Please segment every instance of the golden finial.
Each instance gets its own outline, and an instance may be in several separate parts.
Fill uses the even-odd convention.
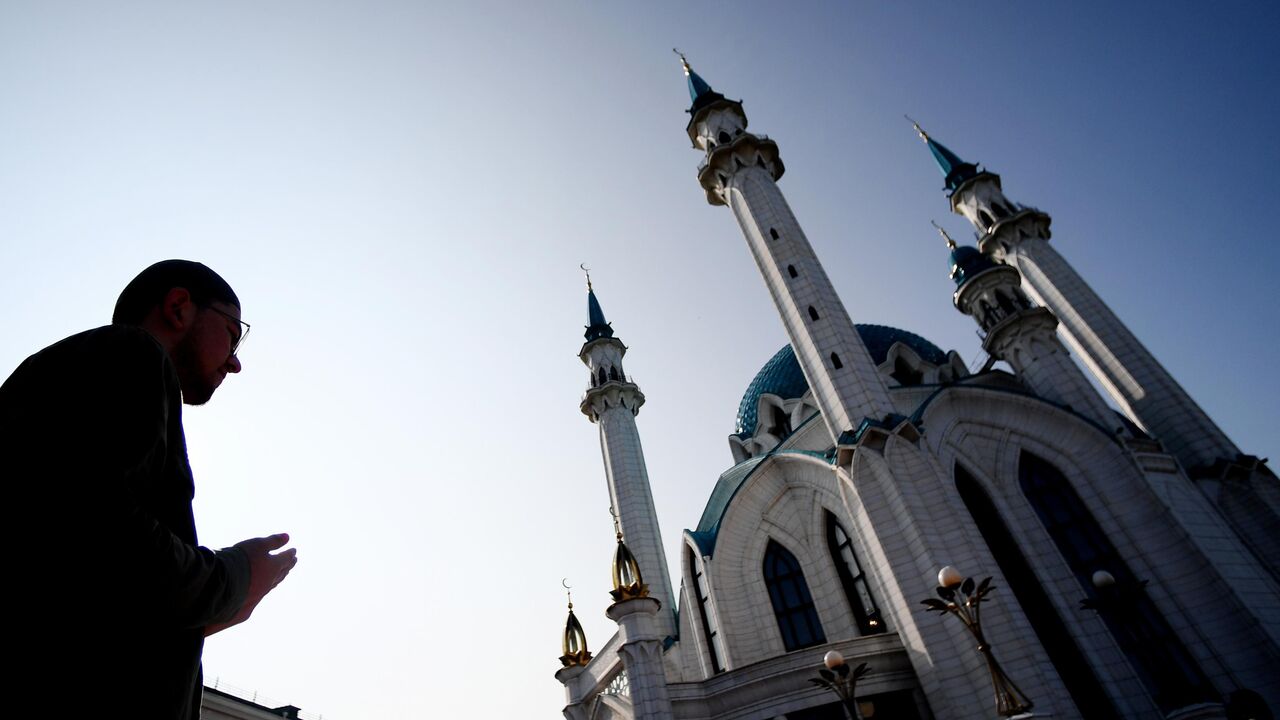
[[[571,586],[567,585],[567,578],[562,578],[562,586],[566,589],[566,593],[568,602],[568,608],[571,612],[573,608],[571,594]]]
[[[586,665],[591,659],[592,655],[587,648],[587,643],[585,635],[580,623],[574,614],[567,578],[562,578],[562,585],[569,595],[568,614],[562,638],[562,655],[560,659],[564,667],[574,667]]]
[[[580,263],[580,267],[584,272],[586,276],[587,288],[589,292],[592,290],[592,286],[589,273],[589,268],[585,266],[585,263]]]
[[[929,137],[926,132],[922,129],[918,123],[908,116],[904,114],[904,118],[911,122],[914,129],[923,141],[927,142],[929,141]]]
[[[687,76],[691,74],[692,70],[684,54],[677,49],[673,47],[673,52],[679,56],[681,61],[684,72]]]
[[[948,248],[953,249],[957,248],[957,244],[947,232],[947,231],[937,224],[935,221],[931,220],[931,224],[937,229],[940,234],[946,241]]]
[[[609,512],[613,520],[616,536],[619,543],[623,543],[623,535],[620,526],[620,519],[612,504],[609,508]]]

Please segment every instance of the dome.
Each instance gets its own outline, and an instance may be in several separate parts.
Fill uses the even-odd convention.
[[[978,249],[971,246],[960,246],[951,251],[950,258],[950,275],[958,287],[962,285],[966,280],[986,270],[996,266],[996,263]]]
[[[762,368],[748,386],[739,407],[735,434],[743,437],[753,435],[756,428],[759,399],[762,394],[771,394],[785,399],[800,398],[809,388],[790,343],[775,354]],[[905,330],[881,325],[858,324],[854,325],[874,362],[877,366],[886,360],[890,348],[897,342],[902,342],[913,350],[924,360],[934,365],[943,365],[947,360],[947,354],[925,338]]]

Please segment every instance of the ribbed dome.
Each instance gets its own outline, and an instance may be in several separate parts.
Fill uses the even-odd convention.
[[[792,348],[788,343],[766,363],[751,382],[745,392],[738,411],[735,434],[746,437],[754,434],[757,423],[757,413],[760,395],[768,393],[786,399],[800,398],[809,388]],[[946,353],[928,340],[911,332],[887,326],[858,323],[855,327],[868,350],[874,363],[878,365],[884,362],[891,347],[897,342],[902,342],[931,364],[942,365],[947,361]]]

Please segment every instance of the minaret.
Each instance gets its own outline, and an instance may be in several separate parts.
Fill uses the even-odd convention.
[[[1045,212],[1012,203],[1003,195],[1000,177],[963,161],[915,125],[916,130],[929,147],[943,173],[952,211],[969,219],[980,235],[979,250],[1019,270],[1027,292],[1040,304],[1049,309],[1061,324],[1064,336],[1116,402],[1136,422],[1164,444],[1193,475],[1222,461],[1236,461],[1240,451],[1076,272],[1049,244],[1051,219]]]
[[[651,595],[661,603],[661,610],[656,620],[664,638],[676,636],[675,605],[658,522],[635,417],[646,399],[637,385],[623,373],[622,359],[627,348],[616,338],[595,295],[588,275],[587,280],[589,323],[579,357],[589,370],[588,388],[581,401],[580,409],[591,421],[598,424],[602,452],[612,507],[616,510],[621,529],[648,579]]]
[[[713,90],[681,57],[692,102],[687,132],[695,147],[707,153],[698,170],[698,178],[711,205],[728,205],[734,213],[778,311],[800,365],[833,440],[859,426],[864,419],[883,420],[892,410],[887,388],[816,255],[775,181],[781,177],[785,170],[775,141],[746,132],[747,120],[741,102],[729,100]]]
[[[1039,396],[1071,408],[1109,432],[1116,430],[1117,419],[1080,369],[1071,359],[1056,334],[1057,320],[1047,308],[1033,306],[1021,289],[1021,276],[1015,267],[996,263],[974,247],[957,245],[947,232],[935,224],[951,251],[951,276],[957,287],[952,298],[956,308],[976,320],[983,334],[983,348],[993,357],[1007,362],[1027,386]]]

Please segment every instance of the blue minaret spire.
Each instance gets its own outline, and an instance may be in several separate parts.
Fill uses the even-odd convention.
[[[964,161],[948,148],[930,137],[916,122],[908,117],[917,133],[927,145],[935,159],[944,177],[948,193],[954,193],[960,186],[980,173],[976,165]]]
[[[696,73],[692,69],[683,53],[673,48],[673,50],[680,58],[687,80],[687,84],[691,100],[690,113],[694,113],[718,100],[725,100],[724,96],[714,91],[708,83]]]
[[[588,294],[588,306],[589,324],[584,335],[587,342],[602,338],[612,338],[614,334],[610,324],[606,320],[598,300],[594,293],[590,279],[589,271],[584,265],[582,268],[586,274]]]

